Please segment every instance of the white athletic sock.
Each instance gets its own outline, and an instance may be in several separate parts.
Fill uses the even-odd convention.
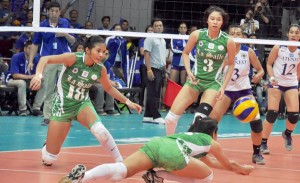
[[[171,135],[175,133],[178,121],[180,117],[180,115],[177,115],[173,113],[170,111],[169,111],[165,119],[166,130],[166,134],[169,135]]]
[[[114,182],[120,181],[125,178],[127,174],[127,170],[126,166],[122,163],[118,162],[120,163],[108,164],[103,164],[93,168],[93,169],[86,171],[84,176],[82,180],[82,182],[91,181],[95,181],[99,182],[100,180],[104,181],[103,180],[115,181]]]
[[[93,133],[97,139],[108,152],[112,155],[116,162],[120,162],[124,160],[123,159],[114,140],[114,139],[107,129],[104,127],[102,123],[94,123],[91,128],[92,135]]]
[[[196,179],[185,177],[177,176],[170,173],[164,170],[158,170],[160,171],[156,171],[156,175],[165,179],[165,180],[169,180],[174,181],[188,183],[210,183],[212,179],[213,175],[213,173],[212,173],[207,177],[204,179]]]

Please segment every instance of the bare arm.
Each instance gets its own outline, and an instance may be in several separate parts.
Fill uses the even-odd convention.
[[[28,69],[32,70],[33,68],[33,62],[34,58],[37,53],[38,49],[38,45],[32,44],[30,51],[29,58]]]
[[[254,75],[252,79],[253,84],[254,83],[258,83],[261,78],[263,77],[264,73],[264,72],[263,68],[254,51],[252,50],[254,49],[249,48],[248,52],[251,65],[254,67],[257,72],[258,73]]]
[[[193,48],[195,47],[198,37],[200,31],[199,30],[195,30],[197,31],[192,32],[184,49],[182,52],[182,56],[184,64],[186,70],[188,75],[192,75],[192,73],[190,67],[190,59],[189,55]]]
[[[235,62],[234,63],[235,59],[235,51],[236,49],[234,41],[230,38],[229,37],[227,44],[227,50],[228,58],[227,63],[228,67],[224,80],[223,85],[221,87],[225,89],[229,82],[232,76],[232,74],[234,70]]]
[[[103,88],[105,91],[106,92],[114,98],[121,102],[126,104],[127,105],[131,108],[134,109],[140,113],[141,113],[142,109],[142,107],[137,104],[132,102],[122,94],[114,87],[112,86],[107,74],[107,71],[105,67],[102,67],[101,76],[100,80],[98,81],[102,84]]]
[[[232,171],[240,174],[247,175],[251,173],[253,171],[254,167],[249,165],[245,165],[243,166],[236,162],[237,161],[230,160],[227,158],[222,149],[219,143],[214,140],[212,140],[211,148],[209,152],[210,153],[216,158],[214,159],[209,159],[211,160],[206,159],[203,161],[207,160],[210,165],[215,167],[216,168]]]
[[[56,36],[59,37],[65,37],[70,45],[74,44],[76,40],[75,41],[75,37],[67,33],[56,33]]]
[[[42,76],[44,69],[45,68],[47,64],[63,64],[66,66],[70,66],[75,63],[76,59],[76,57],[74,53],[63,53],[65,54],[41,57],[38,63],[36,70],[36,74],[32,79],[30,83],[30,88],[33,90],[37,90],[40,88],[41,84]]]

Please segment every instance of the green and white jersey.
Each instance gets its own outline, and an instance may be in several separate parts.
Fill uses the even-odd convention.
[[[210,149],[212,140],[212,137],[209,135],[202,133],[198,133],[186,132],[184,133],[180,133],[171,135],[166,137],[167,138],[176,139],[177,144],[179,148],[182,152],[183,154],[188,155],[186,158],[189,156],[194,156],[192,157],[199,158],[205,156]]]
[[[69,67],[63,66],[62,70],[58,79],[57,87],[57,91],[61,102],[61,105],[65,105],[66,102],[75,102],[75,103],[87,100],[89,99],[89,89],[95,82],[99,82],[103,65],[102,63],[98,65],[99,64],[94,64],[93,66],[89,67],[84,64],[84,59],[85,53],[77,52],[76,55],[76,61],[73,65]]]
[[[200,31],[196,45],[196,55],[197,61],[195,67],[195,77],[201,80],[211,81],[214,80],[219,80],[220,76],[222,73],[223,61],[227,53],[227,42],[229,38],[228,34],[222,31],[220,31],[219,35],[216,39],[211,39],[208,35],[208,30],[206,29],[200,29]]]

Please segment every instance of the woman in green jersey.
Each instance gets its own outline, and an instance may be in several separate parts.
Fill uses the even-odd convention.
[[[185,48],[182,53],[182,56],[188,76],[188,80],[175,99],[168,114],[165,119],[167,135],[174,133],[178,122],[185,109],[191,105],[198,97],[202,92],[202,95],[199,107],[195,116],[199,115],[203,117],[208,116],[210,113],[217,100],[221,100],[224,95],[224,90],[230,79],[234,69],[235,47],[234,41],[224,32],[220,29],[228,22],[228,15],[222,8],[215,6],[210,6],[204,13],[204,19],[208,26],[206,29],[200,29],[191,33]],[[195,69],[193,74],[190,68],[190,59],[189,54],[195,46],[196,48],[196,56],[197,60],[194,65]],[[223,78],[223,60],[227,54],[228,60],[228,70]]]
[[[107,71],[103,64],[106,58],[107,51],[104,39],[99,36],[92,36],[86,41],[84,48],[84,52],[68,53],[57,55],[41,57],[36,70],[36,75],[31,81],[30,86],[33,90],[37,90],[41,87],[41,83],[44,69],[47,64],[63,64],[63,67],[57,83],[57,91],[55,97],[53,98],[52,111],[47,137],[46,144],[42,150],[42,161],[45,166],[50,166],[57,160],[62,145],[70,129],[72,120],[77,120],[80,124],[89,129],[106,150],[111,153],[116,162],[123,160],[113,138],[107,129],[103,125],[93,106],[89,97],[89,88],[96,82],[100,82],[107,93],[121,102],[126,104],[131,108],[136,110],[140,113],[142,109],[139,105],[132,102],[124,96],[115,88],[111,85],[107,75]]]
[[[124,179],[132,176],[137,173],[145,170],[149,170],[142,177],[146,183],[158,183],[163,182],[164,179],[180,182],[191,183],[196,181],[200,183],[207,183],[211,181],[214,176],[210,167],[232,171],[240,174],[247,175],[251,173],[253,169],[253,166],[247,165],[241,165],[235,161],[227,159],[219,143],[212,138],[216,138],[217,125],[217,121],[210,118],[202,118],[198,116],[195,120],[195,123],[192,124],[187,133],[181,133],[163,137],[157,137],[152,139],[137,151],[128,157],[122,162],[100,165],[88,171],[84,165],[76,165],[68,176],[64,177],[60,180],[60,183],[69,183],[86,182],[91,180],[101,182],[107,181],[118,182]],[[156,172],[151,168],[162,168],[165,170],[160,170]],[[212,156],[207,156],[208,153]]]

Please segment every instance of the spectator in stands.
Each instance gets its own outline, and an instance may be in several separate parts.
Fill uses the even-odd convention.
[[[254,19],[254,13],[252,8],[248,8],[246,11],[245,19],[241,19],[240,25],[242,26],[243,30],[243,32],[247,34],[247,35],[254,34],[255,34],[255,33],[259,28],[259,23],[258,21]]]
[[[23,50],[24,46],[27,41],[32,40],[33,34],[33,32],[23,32],[19,37],[16,42],[15,47],[15,52],[17,53]],[[32,23],[31,22],[27,22],[26,25],[26,26],[31,27],[32,27]]]
[[[260,1],[255,4],[254,13],[254,19],[258,20],[259,24],[259,30],[256,32],[257,38],[262,39],[267,39],[269,36],[271,27],[271,23],[273,20],[273,16],[271,10],[261,2]],[[260,43],[257,47],[259,54],[259,59],[262,63],[265,59],[265,45],[261,44]]]
[[[92,36],[89,34],[79,34],[77,38],[76,36],[76,39],[78,42],[85,43],[88,38]],[[89,21],[86,21],[84,27],[84,29],[94,29],[93,22]]]
[[[140,61],[142,64],[140,66],[141,85],[141,96],[139,98],[139,104],[142,106],[144,106],[144,96],[146,87],[147,79],[147,69],[145,65],[144,54],[144,44],[145,38],[141,38],[139,41],[139,46],[138,44],[139,49]],[[152,25],[148,25],[145,30],[145,32],[150,33],[154,32],[153,31],[153,29]]]
[[[282,0],[282,17],[281,22],[282,28],[281,26],[282,34],[282,38],[287,39],[286,31],[287,33],[288,31],[288,29],[290,24],[294,24],[298,23],[297,16],[296,17],[298,9],[300,6],[300,1],[298,0]]]
[[[26,21],[29,22],[33,22],[33,9],[30,9],[28,10],[26,15],[27,19]]]
[[[110,30],[110,26],[109,28],[110,24],[110,16],[103,16],[101,20],[102,22],[102,27],[99,27],[98,30]]]
[[[148,76],[147,85],[147,96],[144,117],[142,122],[159,123],[163,123],[164,125],[164,120],[158,110],[161,96],[161,88],[162,88],[165,75],[167,50],[166,49],[166,41],[162,38],[146,37],[144,44],[144,54],[145,62],[147,69],[147,78]],[[153,19],[152,22],[154,33],[162,33],[164,29],[162,19]]]
[[[0,26],[10,26],[13,18],[14,14],[10,9],[10,1],[8,0],[3,0],[1,1],[0,12]],[[9,32],[0,32],[0,39],[10,39],[11,33]]]
[[[34,65],[32,70],[27,69],[30,51],[32,46],[32,42],[31,41],[27,41],[24,46],[24,48],[22,52],[14,54],[10,63],[9,68],[9,72],[7,80],[8,80],[7,85],[10,86],[17,87],[18,89],[18,95],[19,115],[22,116],[26,116],[27,114],[26,97],[28,85],[30,81],[35,75],[35,69],[37,64],[39,60],[39,56],[35,56],[33,63]],[[41,90],[37,92],[33,105],[33,115],[38,116],[42,116],[43,113],[40,111],[43,100],[44,92]]]
[[[63,33],[39,32],[35,32],[33,39],[33,45],[31,49],[28,68],[31,69],[33,68],[33,60],[38,50],[39,45],[42,45],[40,52],[41,56],[56,55],[62,54],[67,52],[71,52],[69,45],[72,45],[75,41],[73,34]],[[41,90],[47,91],[45,93],[44,107],[43,105],[44,120],[41,125],[47,125],[50,121],[49,119],[51,115],[51,104],[53,100],[53,96],[55,91],[56,82],[59,74],[62,68],[62,64],[51,64],[46,66],[44,73],[44,81]],[[49,5],[47,11],[49,18],[44,21],[40,23],[40,27],[55,28],[57,27],[62,28],[71,28],[69,21],[63,18],[60,18],[60,3],[52,1]]]
[[[172,64],[170,74],[170,80],[171,80],[180,85],[183,86],[186,81],[187,75],[184,65],[182,57],[182,52],[186,46],[187,40],[181,39],[171,39],[171,48],[173,53]],[[187,31],[187,25],[185,22],[181,22],[178,27],[179,35],[186,35]]]
[[[123,18],[120,22],[121,26],[121,30],[124,31],[128,31],[129,29],[129,24],[128,20],[124,19]]]
[[[114,74],[117,78],[124,79],[124,69],[126,68],[127,60],[127,56],[126,41],[123,37],[119,36],[110,36],[106,38],[106,45],[109,51],[109,56],[105,63],[104,64],[106,68],[108,71],[112,69]],[[113,31],[122,31],[121,29],[121,25],[117,24],[115,24],[112,28]]]
[[[191,25],[189,30],[188,31],[189,35],[190,34],[194,31],[198,29],[199,28],[195,25]]]
[[[15,14],[15,18],[19,20],[21,25],[25,26],[27,22],[27,13],[29,9],[29,0],[25,0],[21,8],[21,11],[20,12],[16,12]]]

